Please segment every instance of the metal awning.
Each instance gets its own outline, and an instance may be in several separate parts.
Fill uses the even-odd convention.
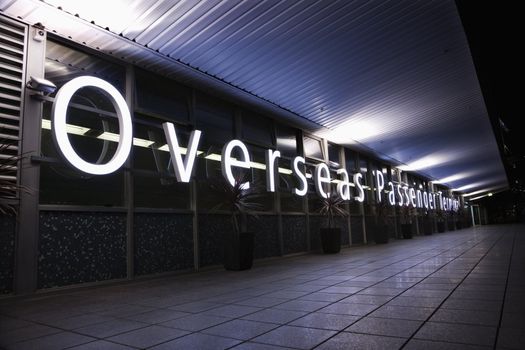
[[[333,1],[315,0],[293,1],[282,0],[252,1],[231,0],[183,1],[124,1],[9,0],[0,2],[0,11],[31,24],[40,23],[56,34],[145,68],[176,78],[186,84],[203,87],[277,115],[313,133],[340,144],[369,150],[379,157],[391,160],[402,169],[416,171],[465,193],[482,193],[507,187],[507,179],[483,99],[464,32],[453,1]]]

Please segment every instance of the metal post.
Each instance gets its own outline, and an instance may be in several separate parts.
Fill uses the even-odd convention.
[[[133,166],[133,148],[126,162],[126,169],[124,172],[124,176],[126,196],[126,211],[127,215],[126,226],[126,239],[127,279],[134,279],[134,240],[134,181],[133,174],[131,170]],[[126,65],[125,92],[125,99],[131,114],[132,120],[134,120],[135,71],[132,65]]]
[[[40,94],[23,88],[22,96],[23,104],[21,138],[21,152],[24,156],[21,162],[20,173],[20,185],[31,190],[27,192],[21,192],[20,197],[19,217],[24,219],[19,221],[16,242],[14,281],[14,293],[19,294],[33,293],[37,288],[37,272],[39,228],[39,187],[40,169],[39,164],[31,162],[31,156],[40,156],[42,102],[36,98],[31,96]],[[31,77],[44,77],[46,34],[42,28],[29,27],[27,38],[26,63],[26,69],[23,83]]]

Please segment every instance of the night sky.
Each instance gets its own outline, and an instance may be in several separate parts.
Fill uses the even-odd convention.
[[[467,36],[488,111],[499,140],[500,148],[503,142],[506,146],[504,157],[511,187],[523,187],[523,180],[525,176],[525,139],[523,135],[523,108],[524,99],[523,68],[523,32],[521,16],[523,12],[518,8],[519,2],[510,2],[462,0],[455,0]],[[498,118],[502,120],[507,129],[500,127]],[[518,185],[516,179],[520,180]]]

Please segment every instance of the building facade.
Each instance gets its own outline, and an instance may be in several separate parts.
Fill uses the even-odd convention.
[[[319,230],[325,224],[312,176],[308,178],[308,194],[303,197],[291,193],[300,184],[289,169],[292,159],[297,156],[304,157],[306,174],[312,174],[317,163],[327,163],[333,180],[337,178],[337,169],[344,168],[349,174],[362,173],[364,201],[349,200],[345,205],[349,216],[337,218],[336,225],[341,228],[343,246],[373,242],[375,209],[376,204],[374,174],[381,171],[385,180],[451,196],[451,190],[435,184],[420,174],[401,171],[394,165],[366,153],[331,143],[279,118],[213,91],[198,88],[186,82],[165,77],[150,69],[106,55],[47,32],[44,28],[28,25],[0,15],[0,111],[3,159],[21,156],[19,164],[1,175],[4,182],[22,186],[12,196],[11,202],[18,215],[1,215],[0,294],[27,293],[51,288],[129,279],[166,273],[187,272],[220,265],[222,261],[224,234],[231,230],[230,211],[216,208],[223,198],[212,186],[222,178],[220,157],[223,146],[232,139],[242,140],[251,155],[250,180],[254,184],[265,183],[265,150],[279,150],[277,188],[275,192],[262,192],[257,198],[257,215],[247,218],[245,230],[255,232],[255,259],[279,257],[320,250]],[[52,124],[53,104],[58,90],[69,81],[79,76],[94,76],[108,82],[122,94],[130,111],[133,124],[133,146],[126,163],[116,172],[101,176],[82,173],[71,167],[61,156],[53,139]],[[119,125],[115,110],[103,92],[93,88],[82,88],[75,93],[69,105],[67,123],[69,140],[79,156],[92,163],[103,163],[111,159],[118,146]],[[177,181],[162,124],[168,122],[175,125],[181,146],[185,148],[194,129],[202,130],[202,135],[191,180],[187,183]],[[429,234],[437,232],[437,223],[443,216],[449,230],[461,227],[468,222],[461,213],[450,214],[437,207],[435,209],[413,208],[409,216],[414,234]],[[402,238],[400,227],[403,217],[400,207],[388,207],[390,238]],[[32,78],[44,78],[56,85],[57,91],[46,93],[25,84]],[[357,187],[351,186],[353,199]],[[460,199],[460,208],[465,209],[465,204]]]

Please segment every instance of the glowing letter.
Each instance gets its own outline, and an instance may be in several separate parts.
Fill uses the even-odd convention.
[[[266,162],[266,185],[267,191],[271,192],[275,192],[275,160],[281,156],[280,151],[273,151],[270,149],[268,149],[265,154]]]
[[[232,166],[235,166],[247,169],[251,168],[250,167],[250,157],[246,146],[239,140],[233,140],[224,145],[221,156],[221,168],[223,176],[225,177],[232,186],[235,186],[235,179],[232,172]],[[241,151],[241,153],[243,160],[234,160],[231,158],[231,154],[234,147],[238,147]],[[251,183],[247,182],[241,185],[243,189],[249,189]]]
[[[326,192],[323,187],[324,182],[325,183],[330,184],[330,175],[328,166],[324,163],[320,163],[316,165],[314,173],[314,181],[317,194],[323,198],[328,198],[330,195],[330,191]]]
[[[405,204],[403,205],[408,206],[410,205],[410,199],[408,191],[408,186],[403,186],[403,192],[406,198],[405,200]]]
[[[298,156],[294,158],[292,162],[292,166],[293,172],[298,179],[301,183],[302,185],[302,189],[294,188],[294,193],[299,196],[303,196],[306,195],[307,191],[307,180],[305,175],[299,168],[299,163],[304,164],[306,160],[302,157]]]
[[[191,132],[185,160],[183,162],[174,125],[171,123],[167,122],[162,124],[166,137],[176,177],[178,182],[189,182],[191,175],[198,148],[198,144],[200,139],[201,131],[195,130]]]
[[[390,205],[395,205],[395,193],[394,186],[392,182],[388,182],[389,190],[388,197]]]
[[[364,201],[364,192],[363,187],[361,183],[362,175],[361,173],[357,173],[353,175],[353,180],[355,185],[357,189],[359,194],[356,198],[357,201],[362,202]]]
[[[132,123],[130,113],[125,101],[121,94],[112,85],[101,79],[89,76],[82,76],[74,79],[63,85],[56,95],[52,110],[53,139],[59,151],[66,161],[74,167],[83,172],[96,175],[110,174],[119,169],[124,163],[128,157],[131,149],[133,136]],[[115,109],[118,118],[119,126],[119,139],[117,149],[111,160],[104,164],[95,164],[87,162],[80,157],[73,148],[68,138],[67,125],[67,111],[69,103],[76,91],[85,87],[94,87],[99,89],[110,101]]]
[[[349,200],[351,199],[350,192],[350,188],[349,177],[348,173],[345,169],[341,168],[336,171],[338,175],[342,174],[342,177],[341,182],[338,183],[337,188],[337,192],[341,199],[345,200]]]
[[[404,202],[403,201],[403,196],[401,190],[402,188],[400,184],[396,185],[396,190],[398,197],[399,200],[397,204],[400,206],[403,206]]]
[[[416,194],[414,188],[411,187],[409,190],[410,198],[410,202],[411,204],[415,209],[416,205]]]
[[[425,209],[428,209],[428,193],[425,191],[423,191],[423,202]]]
[[[381,202],[382,198],[381,192],[384,188],[384,179],[383,175],[381,171],[377,170],[376,173],[376,190],[377,198],[378,202]]]

